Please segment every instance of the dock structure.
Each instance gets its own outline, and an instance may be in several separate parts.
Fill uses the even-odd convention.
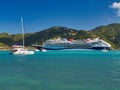
[[[43,49],[43,45],[32,45],[32,47],[37,48],[35,49],[42,50]]]

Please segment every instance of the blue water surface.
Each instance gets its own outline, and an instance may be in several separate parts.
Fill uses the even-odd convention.
[[[0,51],[0,90],[120,90],[120,51],[111,51],[107,52],[91,50],[59,50],[57,51],[37,52],[36,51],[34,55],[13,55],[9,54],[9,51]]]

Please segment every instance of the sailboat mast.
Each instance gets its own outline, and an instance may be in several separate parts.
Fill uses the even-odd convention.
[[[22,28],[23,40],[23,50],[24,48],[25,43],[24,38],[24,27],[23,18],[21,16],[21,20]]]

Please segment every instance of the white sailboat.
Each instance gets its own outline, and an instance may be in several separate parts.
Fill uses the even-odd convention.
[[[18,55],[30,55],[34,54],[34,51],[30,51],[26,49],[25,50],[25,46],[24,33],[24,29],[23,18],[21,17],[22,28],[23,38],[23,45],[12,45],[12,47],[11,54]]]

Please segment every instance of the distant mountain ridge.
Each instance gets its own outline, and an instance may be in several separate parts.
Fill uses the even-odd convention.
[[[88,31],[84,30],[78,30],[70,28],[58,26],[56,26],[40,31],[32,33],[29,33],[25,34],[25,44],[26,46],[30,46],[34,44],[41,44],[46,40],[48,39],[60,37],[65,38],[81,39],[85,39],[89,37],[92,38],[100,37],[102,39],[110,43],[114,49],[120,49],[120,24],[118,23],[112,23],[114,24],[110,24],[105,26],[100,26],[94,29]],[[14,44],[21,44],[22,42],[22,34],[13,34],[11,35],[7,33],[1,33],[0,36],[0,46],[9,46],[9,47]]]

